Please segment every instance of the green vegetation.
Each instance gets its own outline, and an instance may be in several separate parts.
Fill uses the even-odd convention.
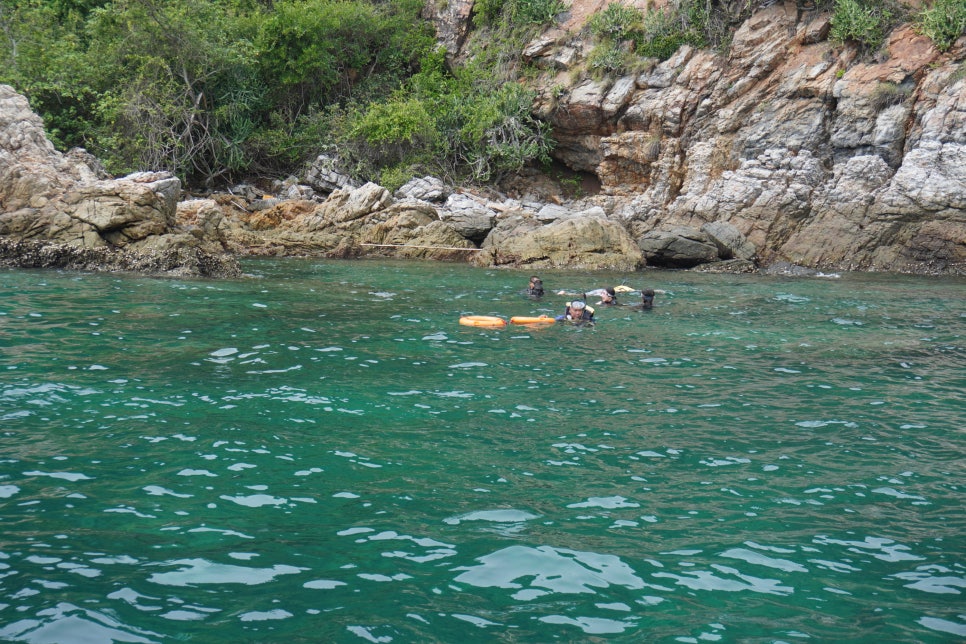
[[[486,27],[502,46],[483,49],[472,64],[450,70],[437,47],[431,26],[421,18],[422,0],[0,0],[0,79],[27,96],[58,148],[85,147],[116,174],[141,169],[169,169],[195,187],[264,174],[275,176],[293,171],[333,145],[361,179],[405,181],[407,172],[438,173],[454,180],[489,180],[535,159],[546,158],[553,144],[546,126],[530,117],[531,94],[517,84],[519,44],[564,7],[559,0],[508,0],[491,8],[494,26]]]
[[[567,6],[560,0],[478,0],[474,5],[474,20],[478,26],[521,25],[544,25],[553,22],[558,14],[566,10]]]
[[[643,23],[641,44],[638,48],[639,55],[665,60],[669,58],[683,45],[703,47],[710,43],[710,37],[703,31],[708,19],[702,8],[696,2],[681,7],[682,12],[678,13],[668,10],[653,10],[648,12]]]
[[[620,41],[630,38],[640,33],[643,16],[640,10],[634,7],[625,5],[619,2],[611,2],[605,9],[591,16],[588,22],[588,27],[592,34],[600,38],[608,38]]]
[[[420,168],[453,181],[466,179],[477,182],[496,180],[534,160],[547,162],[553,145],[548,126],[531,117],[533,93],[518,82],[497,82],[482,75],[471,67],[462,68],[452,75],[445,74],[441,68],[426,65],[421,72],[413,76],[405,86],[386,100],[361,106],[347,113],[336,125],[334,133],[340,153],[358,175],[369,176],[378,174],[386,187],[396,188]]]
[[[459,65],[452,65],[436,44],[432,27],[420,16],[424,0],[0,0],[0,79],[27,96],[58,148],[85,147],[117,174],[143,169],[170,169],[192,186],[209,186],[263,175],[274,176],[295,172],[321,152],[335,153],[354,178],[396,187],[415,174],[435,174],[456,183],[493,181],[526,165],[549,159],[554,143],[547,125],[532,117],[533,94],[520,81],[538,73],[520,60],[526,42],[567,8],[563,0],[476,0],[473,27]],[[734,28],[751,13],[753,3],[682,0],[645,11],[613,1],[587,22],[595,43],[585,68],[574,73],[619,74],[635,71],[652,59],[667,60],[682,46],[725,47]],[[893,0],[821,0],[833,10],[831,38],[876,50],[901,14]],[[918,14],[917,27],[944,50],[966,29],[966,4],[961,0],[936,0]],[[881,104],[903,100],[902,94],[882,91]]]
[[[903,103],[910,97],[912,92],[911,87],[903,86],[890,82],[880,82],[876,86],[872,93],[870,100],[873,108],[877,113],[889,107]]]
[[[592,72],[610,74],[631,71],[639,66],[642,58],[669,59],[683,44],[699,48],[725,46],[734,27],[750,14],[750,3],[740,4],[733,10],[726,4],[718,6],[702,0],[683,0],[660,9],[649,9],[643,13],[636,8],[618,1],[612,2],[588,20],[588,28],[597,43],[589,56],[588,65]]]
[[[643,15],[638,9],[617,2],[611,2],[605,9],[591,16],[587,26],[598,42],[588,56],[588,65],[592,72],[599,74],[618,74],[627,71],[634,63],[632,52],[633,43],[640,38]]]
[[[889,32],[901,18],[901,12],[888,2],[880,2],[876,0],[835,0],[831,22],[830,39],[834,42],[840,43],[853,42],[869,50],[873,51],[880,48]]]
[[[966,33],[966,3],[961,0],[935,0],[932,4],[924,8],[917,17],[917,28],[920,33],[928,37],[940,51],[948,51],[956,40]]]

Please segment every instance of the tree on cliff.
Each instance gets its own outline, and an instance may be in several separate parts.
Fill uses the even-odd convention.
[[[220,175],[289,170],[317,150],[326,129],[327,110],[390,91],[413,72],[421,54],[434,44],[430,28],[419,16],[420,3],[409,0],[376,3],[357,0],[284,0],[276,3],[241,0],[0,0],[0,79],[24,93],[45,120],[50,136],[59,147],[83,146],[99,157],[116,173],[145,168],[172,170],[193,184],[215,181]]]
[[[337,137],[358,172],[378,179],[379,173],[449,168],[453,177],[491,178],[495,173],[547,154],[550,137],[529,114],[529,95],[485,69],[453,75],[433,54],[435,39],[430,24],[420,17],[421,0],[0,0],[0,81],[14,85],[43,117],[51,139],[62,149],[81,146],[98,156],[113,173],[140,169],[170,169],[193,186],[260,173],[275,175],[294,171]],[[433,110],[432,132],[423,124],[404,126],[398,109],[409,109],[396,91],[411,91],[422,108]],[[422,127],[422,137],[405,128]],[[427,78],[442,81],[433,88]]]

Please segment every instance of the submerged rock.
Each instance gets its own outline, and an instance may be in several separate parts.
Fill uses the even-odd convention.
[[[176,245],[168,248],[133,251],[123,251],[109,247],[84,247],[47,241],[16,240],[0,237],[0,266],[10,268],[50,268],[85,271],[130,272],[155,276],[230,278],[241,277],[241,272],[234,258],[224,254],[212,254],[200,249]]]

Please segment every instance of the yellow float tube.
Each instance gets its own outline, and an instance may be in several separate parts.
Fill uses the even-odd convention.
[[[510,318],[510,322],[517,325],[548,324],[552,324],[556,322],[555,318],[544,315],[536,317],[520,316],[514,316]]]
[[[496,328],[500,328],[506,326],[507,322],[502,318],[494,316],[476,315],[468,315],[459,317],[459,324],[466,326]]]

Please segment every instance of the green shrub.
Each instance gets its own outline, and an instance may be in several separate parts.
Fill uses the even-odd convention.
[[[483,26],[496,24],[503,11],[507,0],[476,0],[473,5],[473,21],[476,26]]]
[[[633,45],[631,51],[638,56],[665,60],[669,58],[683,45],[703,47],[720,42],[722,38],[717,32],[725,28],[713,19],[710,5],[699,0],[687,0],[671,7],[647,11],[642,14],[638,9],[613,1],[603,10],[593,15],[588,22],[588,28],[599,41],[589,56],[588,63],[592,70],[608,73],[618,73],[634,66],[627,53],[619,44],[627,42]]]
[[[551,23],[555,20],[556,16],[568,8],[561,0],[478,0],[474,5],[474,23],[480,26],[493,26],[542,25]]]
[[[553,144],[548,126],[534,118],[531,113],[535,93],[517,83],[506,83],[495,89],[475,94],[468,101],[458,100],[453,115],[457,118],[453,124],[456,128],[452,153],[467,166],[471,178],[476,181],[498,180],[510,172],[517,171],[531,161],[548,161]]]
[[[892,106],[901,104],[910,97],[912,91],[910,87],[902,86],[889,82],[880,82],[876,86],[871,95],[870,102],[874,110],[878,112]]]
[[[58,148],[83,144],[117,174],[145,168],[172,170],[191,186],[241,179],[247,174],[291,173],[334,143],[358,176],[395,182],[409,171],[437,172],[456,181],[491,179],[547,155],[553,144],[547,126],[531,117],[533,96],[515,82],[520,75],[520,52],[539,24],[553,19],[564,7],[561,0],[481,0],[476,9],[497,19],[470,48],[470,61],[451,69],[443,50],[436,50],[431,25],[420,18],[420,0],[0,0],[0,79],[24,93],[44,119]]]
[[[620,43],[609,40],[606,40],[595,45],[589,54],[587,59],[588,65],[593,72],[604,75],[615,74],[621,74],[627,69],[630,63],[629,58],[629,54],[621,47]]]
[[[939,50],[944,52],[949,50],[957,39],[966,33],[966,3],[961,0],[935,0],[932,5],[924,8],[917,17],[917,30],[930,39]]]
[[[378,177],[378,184],[382,186],[391,192],[394,192],[404,185],[419,173],[419,166],[403,163],[396,165],[387,167],[380,171]]]
[[[400,94],[384,102],[371,104],[349,115],[346,129],[342,134],[342,142],[354,155],[357,166],[364,171],[368,168],[370,173],[405,162],[410,163],[429,155],[435,142],[436,134],[436,122],[425,102],[417,97]]]
[[[247,172],[275,175],[291,173],[293,168],[298,168],[310,159],[314,159],[325,146],[323,142],[331,140],[335,114],[334,105],[326,108],[311,108],[293,120],[283,111],[275,111],[260,119],[258,126],[243,143],[249,162]]]
[[[682,19],[667,10],[662,9],[649,11],[645,14],[642,26],[642,35],[636,47],[636,53],[642,56],[665,60],[671,57],[682,45],[691,44],[694,39],[689,30],[682,28]]]
[[[349,135],[363,140],[373,147],[380,147],[397,145],[416,146],[432,140],[435,129],[435,122],[423,102],[417,97],[404,98],[400,96],[383,103],[370,104],[354,123]]]
[[[514,22],[520,22],[541,25],[552,23],[556,18],[556,16],[566,10],[567,6],[560,0],[510,0],[511,14],[510,18]]]
[[[385,13],[376,5],[360,0],[289,0],[275,3],[273,13],[260,23],[255,39],[257,58],[263,78],[274,83],[279,92],[276,96],[291,101],[293,114],[305,104],[330,99],[333,95],[346,89],[366,70],[379,62],[380,56],[393,53],[385,50],[393,28]]]
[[[852,41],[872,50],[877,50],[883,43],[894,18],[894,14],[888,7],[881,4],[873,4],[867,0],[836,0],[831,22],[830,39],[834,42],[843,43]]]
[[[641,30],[643,15],[639,9],[616,2],[611,2],[605,9],[592,15],[588,22],[588,27],[592,34],[600,38],[606,38],[620,41],[628,39]]]

